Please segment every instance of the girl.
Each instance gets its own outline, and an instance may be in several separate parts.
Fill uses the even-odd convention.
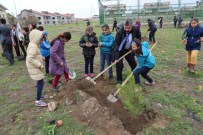
[[[66,80],[68,83],[69,77],[69,70],[67,66],[65,57],[64,56],[64,47],[65,43],[69,41],[71,38],[71,33],[69,32],[65,32],[59,35],[51,41],[51,51],[50,58],[49,71],[54,77],[52,84],[54,90],[58,90],[57,89],[58,82],[61,76],[62,75],[64,74]]]
[[[22,32],[24,36],[23,45],[24,45],[26,50],[27,50],[29,42],[30,42],[29,39],[29,28],[27,27],[23,27]]]
[[[85,70],[84,77],[88,77],[88,69],[90,64],[90,77],[94,78],[94,72],[93,68],[94,62],[93,64],[95,54],[96,54],[95,48],[98,47],[98,40],[96,36],[96,33],[93,32],[93,27],[91,26],[87,26],[86,28],[86,32],[82,37],[79,42],[79,46],[83,48],[83,52],[85,63]]]
[[[50,43],[48,37],[48,33],[46,30],[45,32],[43,26],[39,26],[38,29],[41,31],[43,31],[43,39],[40,44],[40,48],[41,54],[44,58],[45,60],[45,66],[46,74],[49,74],[49,66],[50,52]]]
[[[43,67],[44,69],[43,63],[42,56],[41,58],[40,52],[39,45],[43,35],[44,34],[40,31],[36,30],[32,30],[30,33],[30,42],[28,46],[27,53],[26,61],[26,65],[28,69],[29,74],[32,79],[37,81],[37,96],[35,101],[35,105],[38,106],[47,106],[47,103],[46,103],[41,100],[42,96],[42,92],[44,84],[44,80]]]
[[[202,35],[203,37],[203,29],[202,27],[198,25],[198,19],[194,18],[192,19],[191,19],[189,27],[186,28],[182,37],[183,40],[185,37],[186,42],[184,43],[186,44],[185,48],[187,52],[187,65],[189,69],[190,72],[193,73],[195,72],[195,67],[197,60],[197,55],[201,47],[201,41],[203,41],[203,40],[201,40]]]
[[[104,69],[105,64],[105,60],[106,60],[108,67],[111,63],[111,52],[114,42],[114,37],[112,33],[110,32],[109,27],[107,24],[104,24],[102,27],[102,32],[103,30],[101,37],[101,42],[99,43],[100,51],[100,71],[101,73]],[[109,79],[112,79],[113,77],[113,73],[112,68],[113,67],[109,68]]]
[[[138,65],[133,71],[135,79],[135,83],[140,84],[140,80],[139,75],[141,74],[143,78],[144,78],[148,81],[145,82],[146,85],[151,85],[149,86],[155,85],[155,83],[147,74],[149,71],[155,67],[155,59],[148,47],[149,45],[149,43],[145,41],[142,44],[139,39],[134,39],[134,41],[132,43],[132,49],[136,56],[138,61]]]
[[[36,29],[37,25],[35,23],[31,23],[30,25],[29,23],[29,31],[33,31],[31,30]]]

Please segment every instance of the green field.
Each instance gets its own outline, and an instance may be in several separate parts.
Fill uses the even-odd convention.
[[[157,63],[156,67],[149,73],[156,82],[156,86],[153,87],[143,86],[144,94],[147,107],[155,109],[159,114],[164,116],[168,123],[165,128],[160,128],[156,129],[152,127],[147,127],[139,134],[152,135],[156,134],[163,135],[203,135],[203,90],[198,87],[203,87],[203,50],[200,51],[198,57],[198,62],[196,66],[197,73],[193,74],[189,73],[186,68],[186,52],[181,44],[181,35],[184,29],[179,29],[175,30],[169,26],[165,28],[163,24],[163,29],[158,29],[156,33],[156,39],[158,43],[153,50],[153,53],[156,59]],[[47,109],[38,108],[34,106],[34,100],[36,93],[36,82],[32,81],[29,76],[26,68],[25,61],[19,61],[15,60],[15,64],[12,66],[8,66],[8,62],[1,56],[0,57],[0,113],[0,135],[46,135],[50,130],[54,128],[53,126],[49,126],[48,121],[52,119],[61,119],[67,122],[60,128],[55,128],[55,134],[60,135],[86,135],[97,134],[89,127],[85,127],[69,116],[68,109],[66,106],[60,105],[56,111],[52,112],[48,112]],[[66,58],[69,62],[69,68],[76,71],[77,75],[77,78],[81,78],[84,70],[84,62],[81,48],[79,47],[78,43],[85,30],[86,21],[78,24],[68,24],[56,26],[48,26],[44,28],[48,31],[51,39],[65,31],[70,31],[72,35],[72,39],[66,44],[65,49]],[[93,22],[94,31],[99,35],[101,32],[101,28],[97,22]],[[97,49],[97,54],[95,58],[95,65],[99,68],[99,49]],[[45,93],[49,94],[51,87],[47,82],[44,89]],[[142,33],[146,33],[147,27],[143,26],[141,29]],[[100,71],[96,67],[95,71],[97,73]],[[127,76],[128,71],[123,72]]]

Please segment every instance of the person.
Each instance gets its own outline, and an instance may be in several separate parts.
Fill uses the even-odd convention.
[[[50,52],[50,42],[48,38],[48,32],[44,30],[43,26],[39,26],[38,29],[39,30],[43,32],[43,38],[40,44],[40,51],[42,56],[44,57],[45,61],[45,68],[46,74],[49,74],[49,66]]]
[[[173,20],[174,24],[174,28],[176,29],[177,21],[178,20],[176,16],[175,15]]]
[[[162,28],[163,22],[163,17],[159,17],[159,24],[160,28]]]
[[[178,28],[182,27],[181,26],[181,24],[183,20],[180,16],[178,19]]]
[[[128,52],[130,48],[130,46],[134,38],[142,39],[141,38],[141,33],[139,29],[133,25],[132,19],[126,19],[124,23],[124,26],[117,32],[114,45],[114,56],[116,60],[118,59]],[[123,60],[120,60],[116,65],[116,71],[117,79],[117,83],[122,83],[122,79],[123,64]],[[130,66],[132,71],[136,66],[137,65],[134,58],[134,57],[132,53],[131,53],[126,56],[125,57],[125,58]]]
[[[148,31],[150,31],[149,36],[149,40],[154,43],[156,42],[155,39],[155,34],[157,30],[157,28],[154,22],[150,19],[147,20],[148,24],[148,28],[149,26]]]
[[[187,52],[187,64],[188,70],[192,73],[196,72],[195,71],[195,66],[197,62],[197,57],[199,50],[200,52],[201,46],[201,42],[203,41],[201,37],[203,37],[203,29],[198,23],[198,19],[194,18],[192,19],[191,19],[189,27],[186,28],[182,37],[183,40],[186,39],[185,48]]]
[[[137,84],[140,84],[140,77],[139,77],[140,75],[148,81],[143,82],[147,85],[155,85],[155,83],[151,77],[149,77],[147,73],[154,68],[156,63],[155,59],[153,55],[149,49],[149,43],[146,41],[145,41],[141,43],[139,39],[134,39],[132,43],[132,50],[135,55],[137,58],[139,64],[138,65],[133,71],[134,76],[135,80],[136,85]]]
[[[117,33],[117,21],[115,17],[114,20],[113,25],[112,32],[114,32],[114,27],[116,30]]]
[[[50,56],[49,71],[54,77],[52,84],[53,90],[58,91],[58,84],[60,77],[64,74],[67,83],[69,79],[69,69],[66,63],[65,55],[64,53],[64,49],[65,43],[69,41],[71,38],[71,33],[69,32],[65,32],[59,35],[51,41],[51,52]]]
[[[48,104],[41,100],[42,96],[42,93],[44,85],[44,79],[43,68],[44,70],[42,55],[41,57],[40,52],[39,45],[42,38],[43,33],[40,31],[35,29],[31,31],[29,37],[30,35],[30,41],[27,50],[26,65],[31,78],[36,81],[37,81],[37,96],[35,102],[35,106],[38,106],[43,107],[48,106],[46,105]]]
[[[94,58],[96,53],[95,48],[98,47],[98,40],[96,36],[96,33],[93,32],[93,28],[92,26],[88,26],[86,27],[86,31],[85,33],[81,38],[79,42],[79,46],[83,48],[83,52],[85,63],[85,70],[84,77],[88,77],[89,70],[88,70],[90,65],[90,77],[93,78],[94,76],[94,67],[93,69],[94,63]]]
[[[29,42],[30,42],[29,39],[29,28],[27,27],[23,27],[22,30],[23,36],[24,34],[24,39],[22,45],[24,45],[26,50],[27,50]]]
[[[33,31],[32,30],[37,28],[37,25],[34,23],[30,23],[29,26],[29,31]]]
[[[140,30],[141,24],[142,23],[138,20],[136,20],[135,24],[136,28],[137,26]]]
[[[86,26],[90,26],[90,21],[88,19]]]
[[[99,43],[100,51],[100,71],[101,73],[104,69],[105,63],[105,59],[106,61],[108,66],[111,65],[111,55],[112,49],[114,42],[114,35],[110,32],[109,27],[109,25],[105,24],[102,27],[102,29],[103,33],[102,31],[101,42]],[[110,81],[113,77],[113,73],[112,68],[113,67],[109,68],[109,79]]]
[[[10,65],[13,65],[14,64],[14,60],[13,49],[11,35],[11,29],[10,27],[6,25],[6,20],[3,18],[1,18],[0,21],[1,22],[0,29],[0,38],[1,36],[0,42],[2,46],[3,50],[3,54],[7,59],[9,61]]]

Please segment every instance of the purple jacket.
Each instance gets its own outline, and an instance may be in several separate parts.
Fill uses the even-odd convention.
[[[140,21],[136,21],[135,26],[139,28],[139,30],[141,26],[141,22]]]
[[[63,72],[69,73],[69,69],[68,69],[64,55],[64,44],[60,39],[56,39],[54,42],[52,48],[51,46],[50,62],[49,66],[49,70],[52,75],[61,75],[65,73]],[[62,66],[60,66],[61,61],[62,62],[65,64]]]

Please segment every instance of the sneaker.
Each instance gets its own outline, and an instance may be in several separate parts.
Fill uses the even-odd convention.
[[[59,91],[59,86],[53,87],[52,85],[52,91],[60,92]]]
[[[113,75],[109,75],[108,79],[109,77],[109,80],[111,80],[113,79]]]
[[[37,101],[36,99],[35,104],[35,106],[44,107],[48,106],[48,104],[41,100]]]
[[[152,83],[150,83],[147,81],[143,82],[147,85],[152,86],[156,85],[155,84],[154,80]]]
[[[194,69],[190,69],[191,74],[192,73],[195,73],[195,70]]]
[[[47,95],[41,95],[41,99],[46,99],[50,96]]]
[[[88,77],[88,74],[86,74],[82,75],[86,78]]]
[[[90,73],[90,77],[93,78],[95,76],[94,73]]]

